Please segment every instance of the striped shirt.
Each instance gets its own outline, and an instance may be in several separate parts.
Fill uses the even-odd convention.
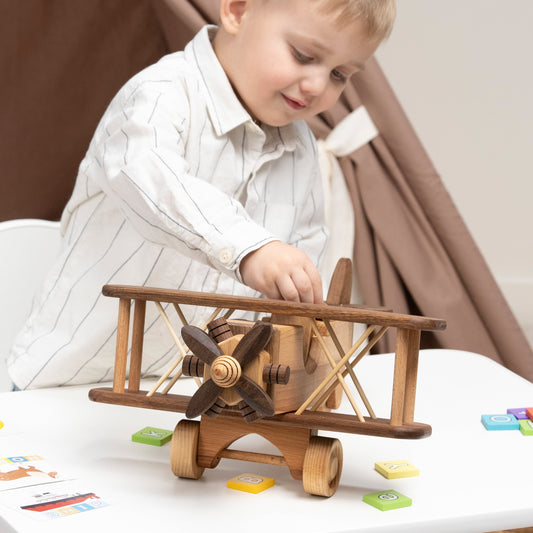
[[[297,122],[281,128],[256,125],[237,98],[210,44],[215,27],[204,27],[182,52],[167,55],[129,80],[113,99],[100,122],[79,169],[75,187],[61,218],[62,243],[59,257],[34,300],[32,311],[8,355],[8,370],[12,380],[20,389],[99,382],[112,379],[116,338],[117,300],[101,295],[103,284],[130,284],[251,296],[257,294],[240,282],[239,263],[246,254],[273,240],[281,240],[304,250],[315,264],[319,264],[326,244],[321,186],[314,138],[305,123]],[[176,355],[176,347],[154,305],[147,306],[142,374],[159,374]],[[211,309],[191,307],[184,310],[189,322],[198,324],[205,320]]]

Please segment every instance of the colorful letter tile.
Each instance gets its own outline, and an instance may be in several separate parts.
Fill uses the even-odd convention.
[[[248,473],[244,473],[227,481],[227,487],[233,489],[256,494],[274,486],[275,482],[274,478],[268,478],[266,477]]]
[[[392,479],[417,476],[419,475],[419,469],[414,466],[406,460],[398,460],[400,461],[395,461],[375,462],[375,470],[388,479]]]
[[[533,420],[527,419],[525,420],[521,420],[519,421],[520,427],[520,431],[521,431],[523,435],[529,436],[533,435]]]
[[[407,497],[396,491],[392,490],[386,490],[363,495],[363,501],[368,504],[375,507],[381,511],[385,511],[400,508],[407,507],[412,505],[412,499]]]
[[[171,440],[173,432],[168,430],[151,427],[146,427],[132,435],[132,441],[140,443],[148,444],[157,446],[161,446],[165,444]]]
[[[526,413],[526,409],[525,407],[523,408],[511,408],[507,409],[507,414],[512,414],[519,420],[523,419],[527,419],[528,417]]]
[[[533,407],[529,407],[531,408],[526,408],[526,413],[528,417],[532,420],[533,420]]]
[[[481,421],[487,430],[512,430],[519,429],[519,424],[517,418],[512,414],[488,414],[483,416],[482,414]]]

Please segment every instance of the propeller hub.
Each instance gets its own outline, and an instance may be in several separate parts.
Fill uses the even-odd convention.
[[[242,371],[240,364],[235,358],[227,355],[223,355],[216,358],[216,359],[211,366],[210,370],[211,378],[217,385],[223,388],[229,388],[234,386],[238,382],[241,377]]]

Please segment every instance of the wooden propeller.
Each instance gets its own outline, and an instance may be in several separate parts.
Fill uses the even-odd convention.
[[[187,325],[181,329],[183,339],[193,353],[206,364],[210,365],[210,373],[211,379],[206,379],[190,400],[185,414],[189,418],[194,418],[204,413],[212,407],[225,388],[234,388],[246,403],[256,411],[264,416],[272,416],[275,412],[272,400],[260,386],[245,375],[242,370],[245,366],[258,356],[270,339],[272,332],[271,324],[264,322],[259,322],[242,337],[231,355],[222,354],[218,346],[207,333],[195,326]]]

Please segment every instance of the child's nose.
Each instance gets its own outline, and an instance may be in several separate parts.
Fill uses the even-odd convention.
[[[302,93],[307,94],[314,96],[321,94],[325,89],[327,85],[328,81],[328,77],[322,73],[315,73],[305,77],[301,82],[300,86]]]

